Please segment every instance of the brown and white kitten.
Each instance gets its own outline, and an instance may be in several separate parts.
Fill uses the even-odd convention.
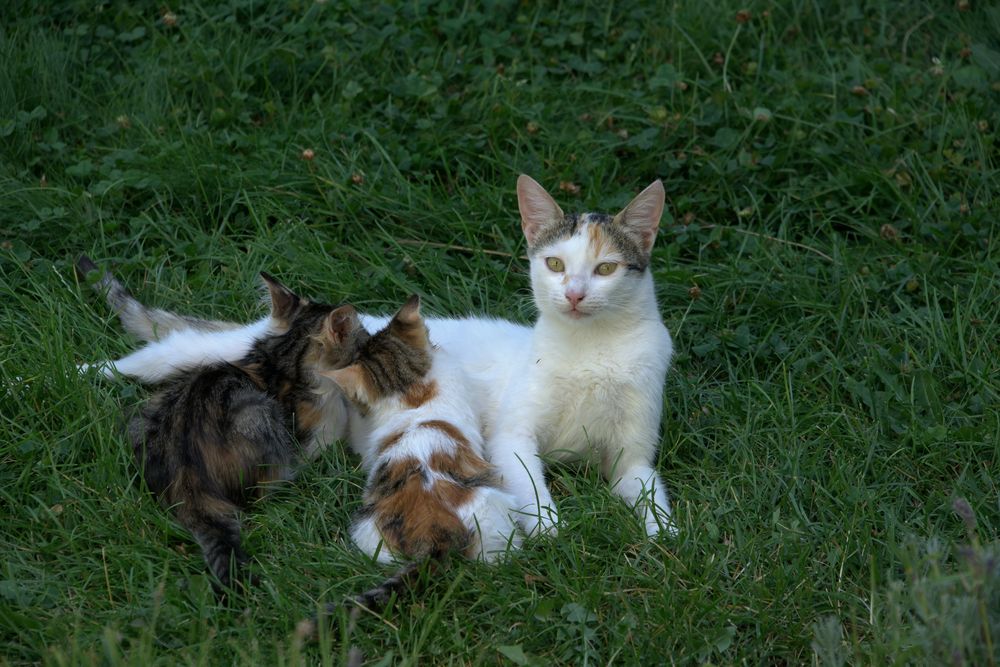
[[[179,522],[189,530],[202,548],[208,567],[223,586],[228,587],[249,560],[241,545],[238,509],[262,494],[271,483],[291,479],[299,462],[316,454],[329,440],[322,426],[332,418],[344,421],[344,398],[318,373],[340,368],[351,362],[361,344],[368,338],[352,306],[335,307],[299,297],[266,273],[261,273],[271,299],[271,334],[258,339],[243,358],[233,363],[220,362],[183,375],[155,394],[129,422],[128,430],[136,461],[149,488],[167,508],[172,508]],[[138,302],[108,273],[95,287],[105,291],[113,308],[127,314]],[[77,265],[82,274],[97,267],[84,256]]]
[[[411,586],[425,565],[435,568],[452,553],[492,561],[521,544],[510,510],[514,499],[502,489],[496,471],[483,457],[483,440],[478,413],[470,400],[469,382],[460,361],[446,350],[432,346],[419,307],[419,298],[413,295],[382,330],[371,336],[361,347],[355,361],[343,369],[322,373],[336,382],[358,409],[352,424],[352,442],[361,449],[362,464],[368,474],[362,505],[350,533],[360,549],[383,562],[404,561],[402,568],[378,586],[353,598],[355,605],[378,611],[398,592]]]

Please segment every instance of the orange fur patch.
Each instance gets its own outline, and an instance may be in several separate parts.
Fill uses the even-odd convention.
[[[419,427],[424,428],[429,428],[438,430],[444,433],[452,440],[462,445],[469,446],[469,442],[462,432],[455,426],[449,422],[442,420],[430,420],[419,423]]]
[[[591,223],[588,226],[589,243],[595,256],[600,257],[605,253],[605,248],[610,242],[600,225]]]
[[[237,509],[236,505],[225,498],[207,492],[198,476],[182,468],[161,501],[166,507],[173,507],[182,523],[198,518],[200,514],[217,515],[232,515]]]
[[[310,401],[298,401],[295,407],[295,425],[297,430],[302,431],[314,431],[321,421],[323,417],[321,411],[316,408],[315,404]]]
[[[398,442],[403,436],[405,432],[399,431],[401,432],[396,432],[386,437],[378,444],[377,449],[378,454],[380,455],[384,453]]]
[[[451,507],[457,508],[468,502],[473,493],[473,489],[461,485],[454,482],[443,480],[439,480],[434,483],[433,489],[435,494]]]
[[[393,552],[413,559],[432,554],[466,548],[469,539],[468,531],[444,498],[431,489],[426,488],[420,464],[414,457],[388,463],[386,486],[393,488],[395,492],[374,501],[375,522],[386,544]]]
[[[412,385],[403,396],[403,400],[404,404],[411,408],[416,408],[426,403],[436,397],[438,393],[438,387],[435,379],[428,382],[417,382]]]
[[[488,474],[493,470],[487,461],[474,452],[469,442],[458,428],[448,422],[440,420],[433,420],[420,423],[420,427],[436,429],[446,434],[456,445],[454,454],[439,451],[432,454],[429,461],[430,467],[435,471],[461,479],[468,479]]]
[[[245,490],[258,484],[258,468],[256,464],[256,452],[244,441],[238,438],[224,446],[217,442],[199,442],[198,447],[205,466],[206,478],[216,484],[228,497],[240,497]]]

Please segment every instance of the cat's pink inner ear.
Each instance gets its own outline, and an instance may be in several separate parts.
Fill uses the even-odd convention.
[[[270,296],[272,316],[279,319],[287,319],[292,315],[300,300],[299,297],[271,275],[265,272],[261,272],[260,274],[268,289]]]
[[[657,179],[636,196],[615,218],[615,222],[621,225],[631,234],[641,242],[643,250],[647,253],[651,251],[665,204],[665,191],[661,181]]]
[[[522,222],[522,229],[528,244],[532,245],[539,231],[545,226],[563,219],[564,215],[562,210],[544,188],[533,179],[522,173],[518,178],[517,185],[518,204]]]

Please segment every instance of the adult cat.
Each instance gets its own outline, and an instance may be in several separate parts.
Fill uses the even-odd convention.
[[[479,409],[487,441],[485,452],[516,499],[517,518],[526,532],[555,532],[557,513],[544,479],[539,452],[561,459],[591,458],[597,461],[615,493],[636,509],[649,535],[675,530],[664,486],[653,467],[662,408],[662,387],[672,354],[672,340],[659,315],[648,263],[666,196],[659,180],[647,187],[615,216],[593,213],[566,215],[542,187],[524,174],[517,182],[518,202],[530,256],[532,289],[540,317],[533,329],[493,318],[426,319],[431,338],[457,357],[471,379],[470,398]],[[100,365],[107,376],[117,372],[147,382],[158,382],[178,372],[222,359],[232,361],[244,355],[255,339],[271,329],[268,318],[232,329],[225,322],[206,325],[132,303],[119,309],[126,329],[151,343],[122,359]],[[361,316],[362,324],[371,331],[385,327],[389,318]],[[357,419],[352,419],[351,442],[364,437]],[[330,425],[329,434],[344,434],[344,425]]]

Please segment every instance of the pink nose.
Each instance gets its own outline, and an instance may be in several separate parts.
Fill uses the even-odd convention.
[[[565,298],[570,302],[571,306],[575,309],[578,305],[585,297],[585,292],[577,290],[567,290],[565,293]]]

